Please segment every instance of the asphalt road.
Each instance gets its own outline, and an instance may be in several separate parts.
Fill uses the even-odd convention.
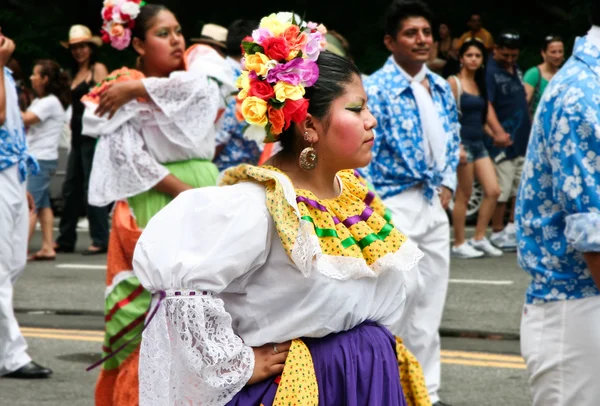
[[[453,260],[449,290],[442,326],[442,400],[456,406],[472,406],[499,405],[524,406],[531,405],[524,362],[520,356],[518,338],[520,314],[528,278],[518,267],[515,253],[497,259]],[[60,255],[56,261],[30,263],[16,287],[14,302],[18,317],[30,348],[30,354],[36,361],[53,369],[55,373],[51,379],[39,381],[23,381],[0,378],[0,405],[37,406],[50,406],[93,405],[93,392],[97,371],[85,372],[85,367],[99,357],[102,338],[103,318],[104,269],[105,255],[87,257],[75,253]],[[87,232],[81,231],[77,250],[82,251],[89,243]],[[30,249],[35,250],[40,245],[37,232]]]

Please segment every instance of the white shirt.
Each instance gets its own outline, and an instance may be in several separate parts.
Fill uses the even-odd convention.
[[[39,160],[54,160],[58,159],[58,150],[61,136],[66,120],[65,110],[56,96],[52,94],[41,98],[35,98],[27,111],[34,113],[39,118],[40,122],[32,125],[27,129],[27,139],[30,155]]]

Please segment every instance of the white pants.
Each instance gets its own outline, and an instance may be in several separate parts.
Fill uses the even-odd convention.
[[[564,300],[534,305],[525,305],[521,322],[521,351],[526,362],[529,375],[529,383],[533,399],[533,406],[595,406],[600,404],[600,386],[597,381],[600,376],[600,296],[588,298],[575,300]]]
[[[385,205],[392,211],[394,225],[403,233],[416,243],[424,254],[418,266],[418,272],[411,273],[419,286],[415,294],[407,298],[406,308],[401,320],[400,335],[408,349],[413,353],[421,364],[432,403],[439,401],[438,393],[441,377],[440,341],[439,332],[449,279],[450,245],[449,223],[448,217],[437,195],[431,203],[425,198],[421,189],[413,188],[384,201]]]
[[[29,363],[32,359],[26,354],[27,344],[20,331],[13,309],[13,286],[25,267],[27,256],[28,232],[29,212],[26,197],[26,184],[20,182],[17,166],[13,166],[0,172],[0,376],[12,372]]]

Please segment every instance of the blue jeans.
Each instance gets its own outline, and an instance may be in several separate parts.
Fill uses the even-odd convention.
[[[472,163],[478,160],[489,156],[489,153],[485,145],[483,140],[462,140],[462,144],[467,156],[467,162]]]
[[[58,162],[58,160],[38,160],[40,170],[38,174],[34,175],[29,174],[27,181],[27,189],[32,196],[35,203],[35,208],[36,212],[43,208],[51,208],[49,188],[52,176],[55,174]]]

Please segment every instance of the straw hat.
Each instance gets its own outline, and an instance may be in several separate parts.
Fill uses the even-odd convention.
[[[69,31],[69,37],[68,41],[60,41],[60,44],[64,47],[69,49],[70,45],[81,43],[91,43],[99,47],[102,45],[102,39],[98,36],[93,36],[91,30],[87,27],[83,25],[72,25]]]
[[[228,32],[227,28],[216,24],[208,23],[203,26],[200,37],[196,38],[191,38],[191,41],[195,43],[201,43],[205,44],[212,45],[226,49],[226,41]]]

